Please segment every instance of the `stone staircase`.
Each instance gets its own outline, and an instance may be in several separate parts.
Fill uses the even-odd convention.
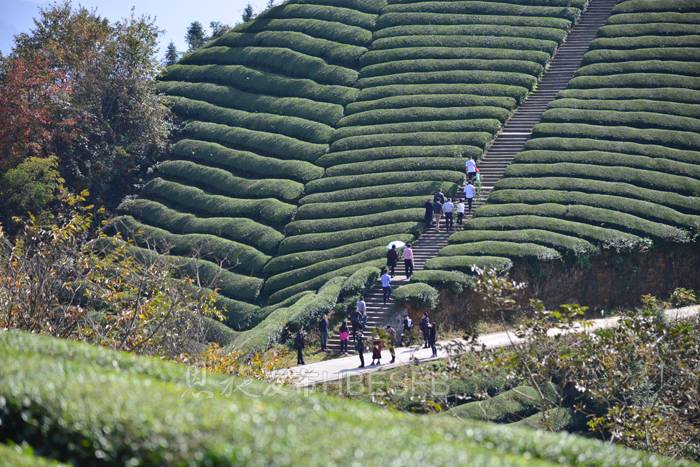
[[[482,188],[473,205],[474,210],[483,204],[497,181],[503,177],[508,166],[514,158],[524,147],[531,135],[534,127],[541,119],[549,104],[568,83],[581,64],[583,56],[588,49],[591,41],[596,37],[598,29],[604,24],[618,0],[592,0],[565,41],[557,50],[536,90],[516,110],[495,139],[485,152],[479,164]],[[449,237],[454,231],[446,232],[443,219],[440,232],[433,227],[425,231],[413,245],[415,272],[423,269],[427,260],[437,255],[441,248],[447,245]],[[379,327],[385,323],[391,311],[391,301],[387,305],[383,305],[383,294],[380,284],[375,284],[365,296],[369,328]],[[403,261],[399,260],[396,270],[396,275],[392,282],[393,289],[408,283],[405,277]],[[339,352],[340,344],[337,329],[333,329],[328,344],[329,350]],[[354,352],[354,341],[352,336],[348,346],[350,354]],[[454,198],[463,198],[463,187],[460,187]],[[465,214],[465,223],[471,218],[471,214]]]

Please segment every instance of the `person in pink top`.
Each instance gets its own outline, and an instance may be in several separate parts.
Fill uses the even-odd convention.
[[[413,272],[413,264],[414,258],[413,251],[411,247],[411,244],[407,244],[403,251],[403,256],[405,268],[406,276],[408,278],[410,278]]]

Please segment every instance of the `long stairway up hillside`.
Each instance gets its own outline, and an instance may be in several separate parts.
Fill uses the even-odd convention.
[[[484,154],[479,164],[482,182],[482,190],[474,204],[475,209],[484,203],[495,183],[504,176],[507,167],[531,136],[534,126],[539,123],[544,112],[560,90],[565,88],[581,64],[583,56],[588,49],[591,41],[596,37],[599,28],[604,25],[618,0],[591,0],[564,43],[556,52],[536,91],[516,110]],[[434,228],[426,230],[414,244],[414,271],[422,270],[427,260],[437,255],[440,249],[447,245],[450,233],[444,229],[444,220],[440,232]],[[368,328],[378,327],[385,323],[391,310],[391,303],[384,305],[382,301],[382,290],[380,284],[375,284],[366,296],[368,321]],[[396,270],[396,280],[391,281],[394,288],[408,283],[401,260]],[[340,351],[340,344],[337,332],[334,332],[327,343],[330,351]],[[348,346],[351,351],[355,347],[352,338]],[[456,196],[464,197],[460,189]],[[470,219],[472,215],[466,215],[465,222]]]

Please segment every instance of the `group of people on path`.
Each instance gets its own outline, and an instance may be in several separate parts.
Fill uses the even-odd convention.
[[[438,190],[434,195],[432,200],[428,199],[424,205],[425,210],[424,221],[427,228],[435,226],[437,231],[440,231],[440,223],[444,215],[446,229],[450,230],[454,228],[454,214],[457,213],[457,224],[462,226],[465,213],[465,202],[461,200],[455,200],[446,197],[442,191]],[[466,171],[466,182],[464,188],[464,198],[466,202],[466,213],[471,213],[474,200],[478,192],[478,188],[474,184],[480,185],[481,180],[479,170],[474,160],[471,156],[466,162],[465,173]]]

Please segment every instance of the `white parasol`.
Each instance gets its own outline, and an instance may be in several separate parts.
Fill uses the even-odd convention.
[[[406,245],[405,242],[398,240],[396,240],[391,242],[387,245],[387,249],[390,250],[391,250],[394,245],[397,248],[395,249],[400,249],[404,247]]]

